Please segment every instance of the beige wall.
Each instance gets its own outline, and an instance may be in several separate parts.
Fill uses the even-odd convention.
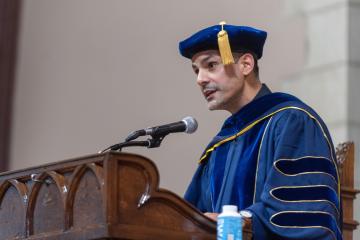
[[[323,61],[343,56],[338,50],[349,51],[346,43],[355,39],[359,31],[351,31],[350,41],[342,23],[347,19],[333,14],[353,4],[350,13],[360,9],[357,0],[336,0],[317,1],[263,0],[184,0],[180,1],[160,0],[25,0],[23,6],[19,47],[11,148],[11,169],[18,169],[93,153],[123,139],[133,130],[179,120],[188,115],[194,116],[199,122],[199,130],[192,135],[174,134],[167,137],[159,149],[130,148],[126,150],[142,154],[154,160],[161,174],[161,186],[182,195],[197,165],[197,160],[205,146],[217,131],[228,114],[224,112],[208,112],[205,102],[196,85],[189,61],[178,55],[178,42],[201,28],[226,20],[229,24],[248,25],[264,29],[269,33],[260,67],[261,79],[275,91],[284,88],[309,102],[324,118],[332,130],[335,141],[343,140],[342,136],[331,123],[332,109],[328,110],[328,102],[318,98],[312,99],[308,93],[322,92],[323,87],[315,88],[314,82],[319,84],[319,78],[305,80],[299,85],[294,79],[307,74],[309,67],[317,59]],[[324,77],[337,83],[326,87],[327,91],[338,93],[340,88],[337,74],[331,74]],[[359,99],[353,94],[348,108],[354,109]],[[353,132],[345,138],[359,139],[358,132]],[[351,14],[350,23],[357,23],[358,14]],[[351,48],[350,55],[355,57],[358,48]],[[348,72],[356,80],[356,72],[352,70]],[[324,10],[317,10],[324,5],[335,5],[331,7],[324,6]],[[337,34],[332,28],[345,32]],[[345,115],[336,111],[335,117]],[[329,14],[335,22],[327,20]],[[350,91],[357,92],[356,86]],[[360,183],[357,175],[357,188]]]
[[[224,112],[208,112],[205,102],[198,89],[189,62],[178,54],[178,42],[194,32],[206,26],[217,24],[222,19],[232,24],[249,25],[264,29],[269,32],[263,58],[260,62],[261,79],[275,90],[280,90],[282,80],[300,70],[304,61],[304,25],[300,16],[288,14],[291,10],[281,1],[254,0],[232,1],[205,0],[201,1],[188,0],[178,1],[161,0],[147,1],[131,0],[125,1],[105,0],[26,0],[23,6],[20,37],[11,149],[11,168],[16,169],[93,153],[123,139],[130,131],[149,126],[176,121],[188,115],[194,116],[199,121],[199,129],[194,135],[174,134],[167,137],[159,149],[144,149],[132,148],[127,150],[145,155],[153,159],[159,168],[161,176],[161,186],[172,190],[182,195],[197,165],[197,160],[203,149],[217,131],[228,114]]]

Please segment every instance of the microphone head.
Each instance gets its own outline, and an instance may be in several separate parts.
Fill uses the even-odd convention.
[[[197,130],[198,124],[195,118],[194,118],[190,116],[184,118],[183,117],[182,122],[184,122],[186,126],[186,128],[185,132],[190,134],[195,132]]]

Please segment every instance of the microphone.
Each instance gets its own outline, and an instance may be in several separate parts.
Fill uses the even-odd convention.
[[[170,133],[180,132],[184,132],[190,134],[196,131],[198,126],[196,119],[192,117],[189,116],[184,118],[180,121],[163,125],[152,127],[147,128],[135,131],[130,134],[125,140],[125,142],[131,141],[141,136],[150,135],[153,137],[162,137]]]

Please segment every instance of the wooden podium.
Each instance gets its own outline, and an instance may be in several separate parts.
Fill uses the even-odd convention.
[[[86,239],[192,239],[197,240],[216,239],[216,223],[205,216],[177,195],[167,190],[159,188],[159,175],[155,164],[150,160],[138,155],[124,153],[108,152],[22,170],[0,174],[0,240],[28,239],[65,240]],[[251,240],[251,232],[248,228],[243,231],[243,239]]]

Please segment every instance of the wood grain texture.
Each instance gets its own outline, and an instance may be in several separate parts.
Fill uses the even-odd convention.
[[[208,218],[177,195],[165,189],[159,188],[159,175],[155,164],[147,158],[132,154],[110,152],[26,169],[19,171],[14,171],[0,174],[0,229],[6,229],[6,231],[0,231],[0,239],[57,239],[61,240],[70,239],[185,239],[212,240],[216,239],[216,223]],[[247,228],[244,231],[244,239],[251,240],[251,224],[247,224]],[[13,214],[9,220],[9,208]]]
[[[353,240],[353,231],[358,227],[359,223],[358,221],[354,220],[354,200],[356,196],[360,191],[354,188],[354,163],[355,159],[354,152],[354,147],[355,147],[353,142],[346,142],[338,145],[336,149],[336,154],[337,162],[339,170],[341,186],[341,195],[343,215],[343,240]]]

